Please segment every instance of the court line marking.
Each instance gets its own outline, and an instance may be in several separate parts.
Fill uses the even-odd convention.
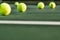
[[[60,25],[60,22],[52,21],[16,21],[4,20],[0,20],[0,24],[20,24],[31,25]]]

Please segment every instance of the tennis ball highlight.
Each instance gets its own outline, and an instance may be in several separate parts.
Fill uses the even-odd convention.
[[[50,2],[49,5],[50,8],[53,9],[57,6],[56,5],[55,2]]]
[[[44,9],[44,5],[45,6],[43,2],[39,2],[37,5],[38,8],[40,9]]]
[[[20,3],[16,2],[15,4],[17,5],[17,9],[19,12],[23,12],[24,13],[27,9],[27,7],[25,3]]]
[[[6,16],[10,14],[11,10],[11,8],[9,4],[7,3],[1,3],[0,5],[0,9],[1,9],[0,13]]]

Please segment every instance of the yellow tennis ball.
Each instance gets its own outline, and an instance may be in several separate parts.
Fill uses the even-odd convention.
[[[53,9],[57,6],[56,5],[55,2],[50,2],[49,5],[50,8]]]
[[[1,13],[6,16],[10,14],[11,10],[11,8],[9,4],[7,3],[1,3],[0,8],[3,12]]]
[[[25,12],[27,9],[27,7],[25,3],[19,3],[17,6],[18,11],[21,12]]]
[[[43,2],[39,2],[37,5],[38,8],[40,9],[44,9],[44,5],[45,6]]]
[[[19,3],[20,2],[15,2],[15,5],[18,5]]]

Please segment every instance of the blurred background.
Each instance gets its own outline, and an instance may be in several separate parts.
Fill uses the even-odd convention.
[[[6,2],[13,3],[17,1],[18,2],[23,2],[27,4],[34,4],[32,5],[39,3],[37,2],[41,2],[41,1],[45,3],[46,4],[47,4],[52,1],[56,2],[56,4],[60,4],[60,0],[2,0],[2,2]]]

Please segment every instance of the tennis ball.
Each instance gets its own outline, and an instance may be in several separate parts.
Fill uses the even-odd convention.
[[[49,5],[50,8],[53,9],[57,6],[56,5],[55,2],[50,2]]]
[[[15,5],[18,5],[19,3],[20,2],[15,2]]]
[[[44,9],[44,3],[43,2],[39,2],[37,5],[38,8],[40,9]]]
[[[20,3],[17,5],[17,9],[19,12],[23,12],[24,13],[27,9],[27,7],[25,3]]]
[[[0,7],[1,11],[2,14],[6,16],[10,14],[11,10],[11,8],[9,4],[7,3],[1,3]]]

